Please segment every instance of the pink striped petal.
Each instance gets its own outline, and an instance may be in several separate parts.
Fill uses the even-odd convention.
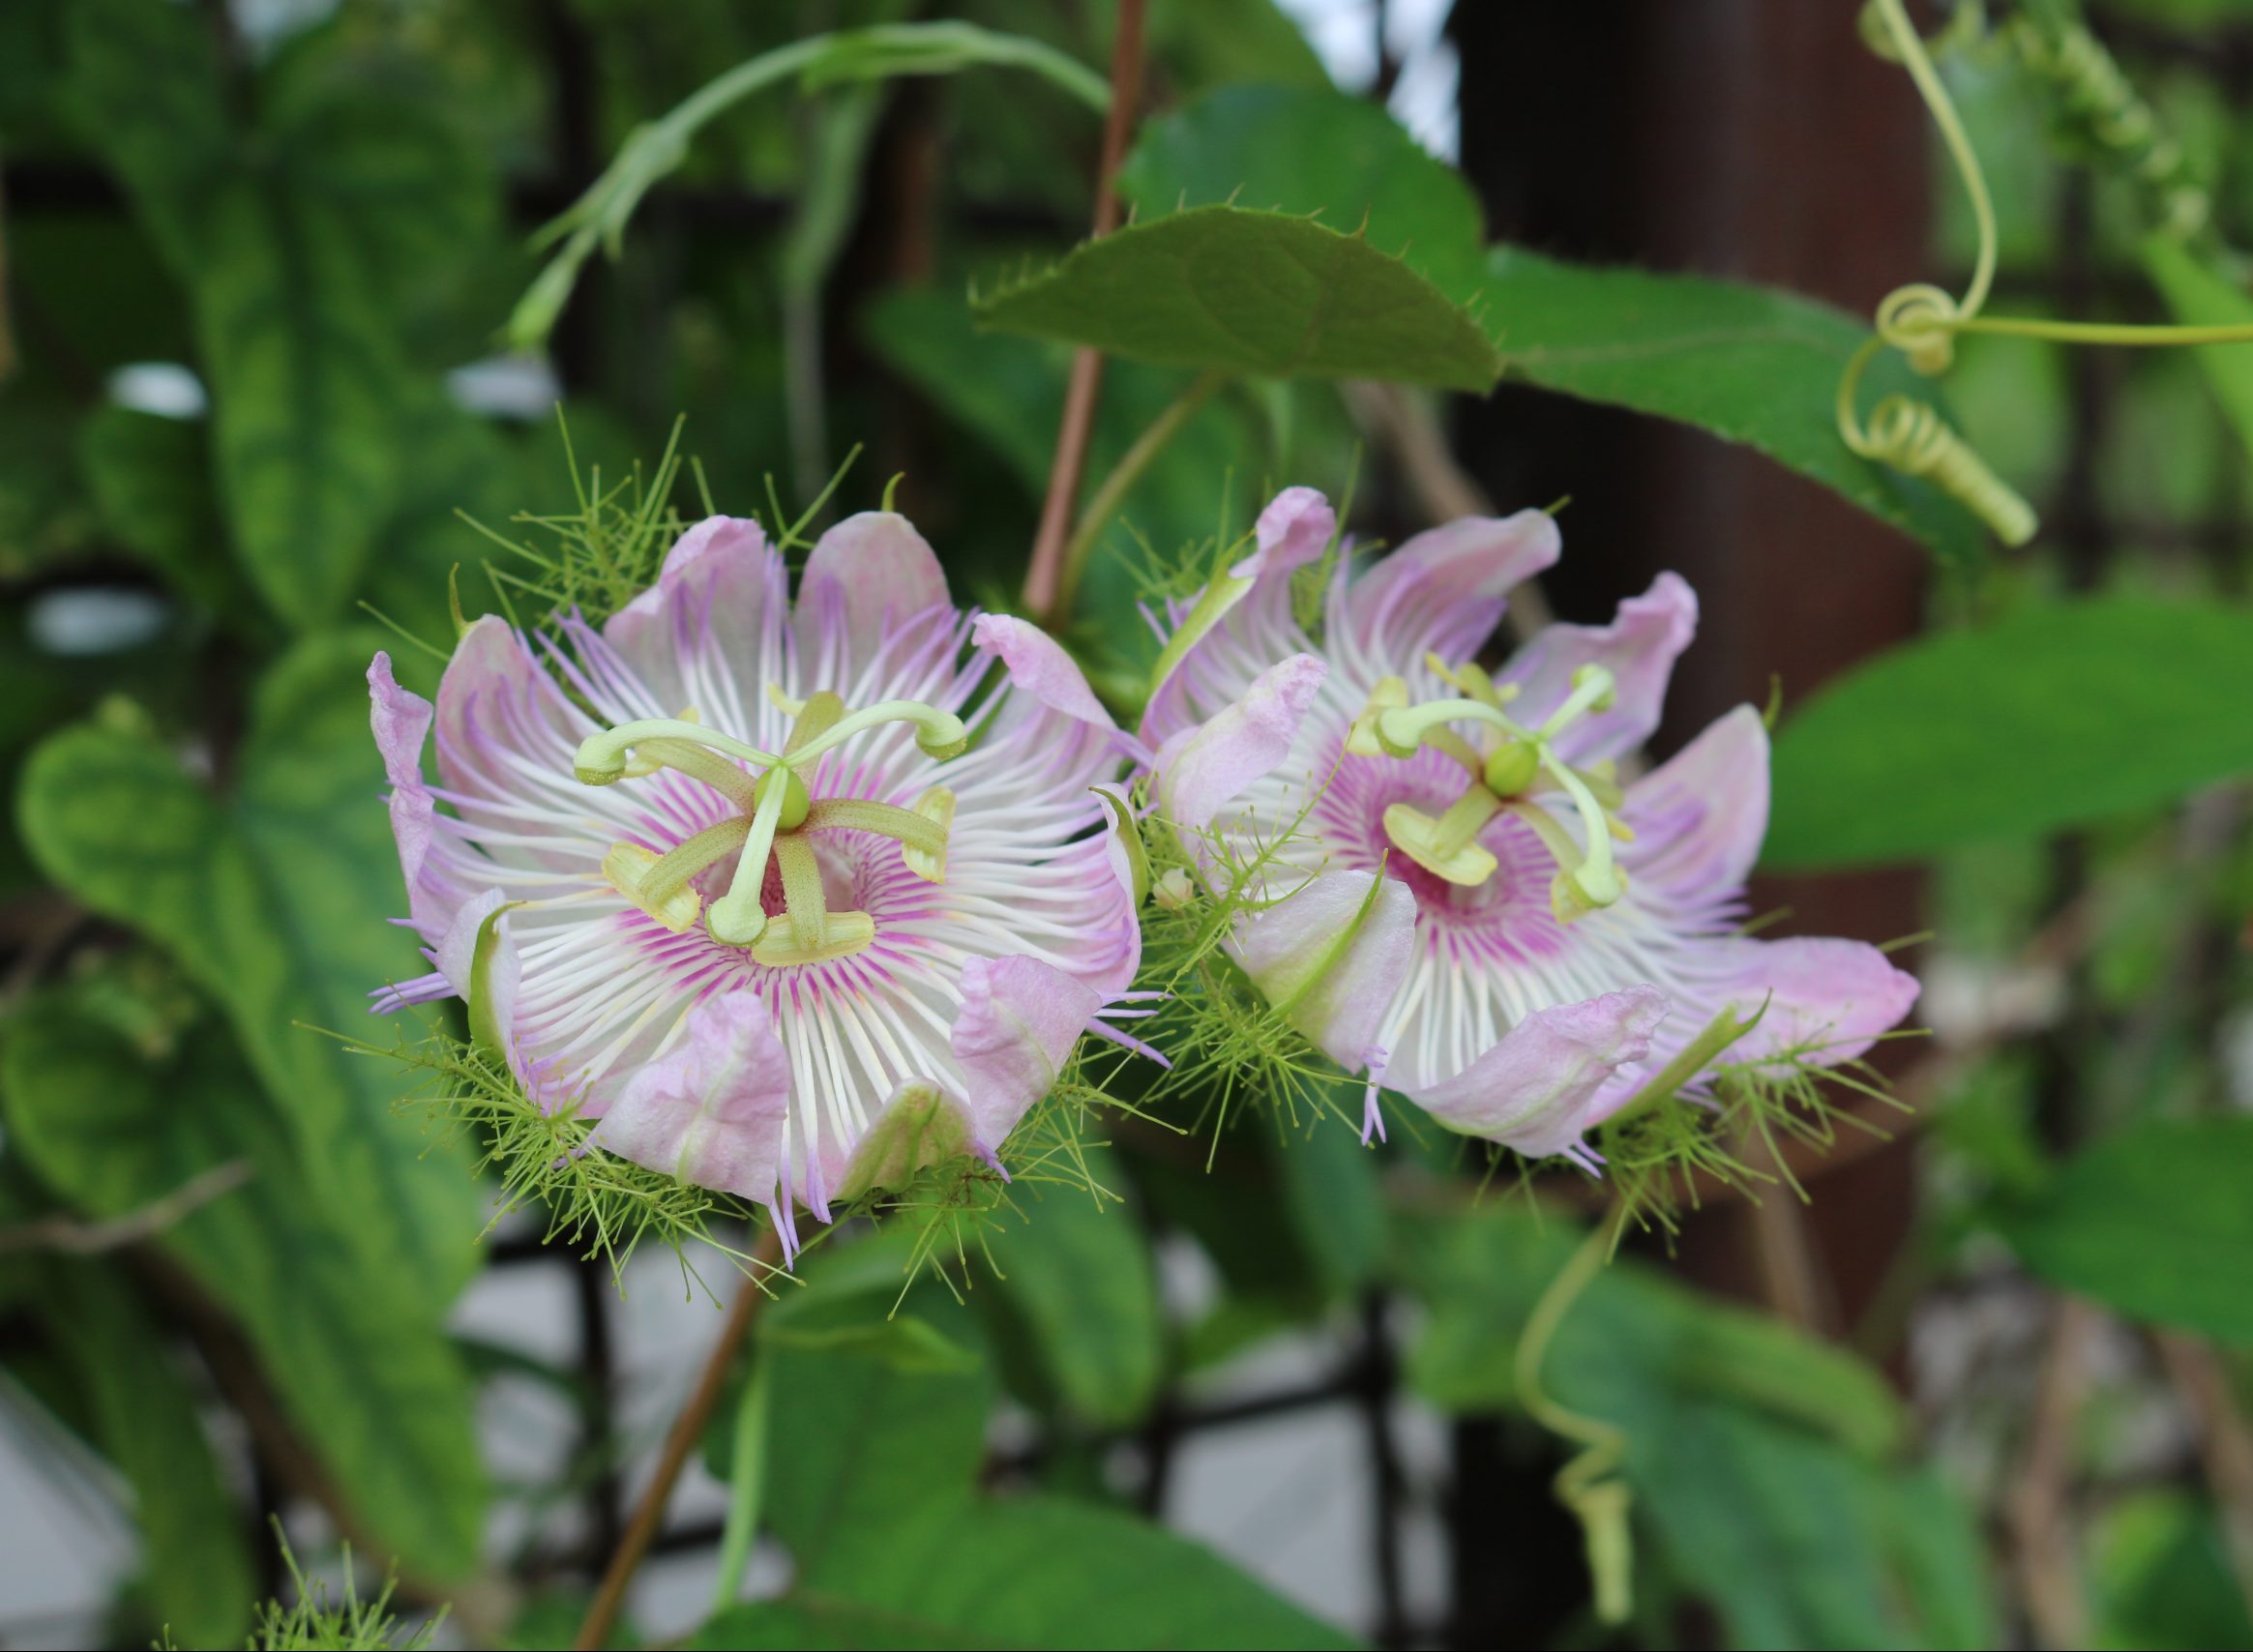
[[[1466,517],[1414,536],[1355,581],[1347,595],[1346,617],[1361,649],[1406,666],[1432,649],[1454,662],[1474,655],[1501,619],[1509,590],[1555,564],[1561,550],[1556,520],[1543,511],[1526,510],[1504,518]]]
[[[588,1137],[591,1144],[683,1181],[730,1193],[771,1207],[775,1201],[789,1103],[790,1062],[764,1001],[754,991],[738,989],[708,998],[689,1012],[684,1041],[673,1051],[638,1071]]]
[[[1271,1005],[1288,1006],[1290,1020],[1349,1072],[1359,1072],[1378,1059],[1377,1042],[1384,1018],[1410,966],[1417,903],[1407,883],[1363,870],[1319,872],[1284,899],[1244,920],[1233,938],[1238,960]]]
[[[1649,985],[1636,985],[1593,998],[1538,1011],[1523,1019],[1458,1075],[1411,1097],[1450,1130],[1503,1143],[1530,1157],[1547,1157],[1578,1146],[1585,1131],[1602,1120],[1598,1106],[1614,1074],[1649,1056],[1653,1035],[1670,1013],[1666,995]],[[1617,1091],[1614,1106],[1627,1094]]]
[[[1740,1063],[1776,1055],[1832,1067],[1866,1053],[1880,1035],[1901,1023],[1918,997],[1919,983],[1868,943],[1830,937],[1794,937],[1773,941],[1741,938],[1732,943],[1733,962],[1730,996],[1747,1014],[1765,1000],[1768,1006],[1758,1026],[1726,1054],[1724,1061]]]
[[[420,759],[434,714],[430,702],[397,685],[388,653],[377,652],[368,671],[371,728],[392,787],[388,808],[407,897],[410,923],[428,945],[444,933],[469,890],[457,871],[451,871],[437,837],[436,807],[423,777]]]
[[[1723,715],[1671,759],[1627,787],[1622,815],[1637,837],[1618,852],[1636,886],[1690,902],[1735,897],[1757,859],[1764,836],[1769,805],[1768,737],[1760,714],[1747,704]]]
[[[669,550],[656,584],[639,594],[604,625],[602,635],[656,697],[652,714],[671,716],[690,706],[696,696],[687,679],[684,657],[705,647],[716,650],[744,705],[756,706],[764,685],[754,680],[770,634],[779,628],[787,575],[756,521],[715,515],[687,529]],[[716,708],[697,708],[710,718]]]
[[[1015,956],[993,960],[973,959],[964,965],[961,981],[963,1000],[953,1026],[952,1048],[969,1077],[967,1104],[979,1150],[992,1160],[1024,1112],[1050,1093],[1082,1029],[1104,1001],[1102,992],[1032,957]]]
[[[1278,494],[1262,511],[1255,526],[1256,550],[1230,569],[1230,577],[1258,579],[1269,575],[1287,574],[1320,557],[1336,532],[1336,514],[1323,494],[1312,487],[1292,487]]]
[[[1155,759],[1166,814],[1182,831],[1201,832],[1245,788],[1285,761],[1327,673],[1327,664],[1311,654],[1298,654],[1260,674],[1243,696],[1202,723],[1183,728],[1167,741]]]
[[[1042,629],[1017,617],[985,613],[974,621],[971,636],[973,646],[999,657],[1014,686],[1044,705],[1067,717],[1107,729],[1115,728],[1115,723],[1092,692],[1081,668],[1066,650]]]
[[[851,679],[874,659],[882,638],[911,620],[951,602],[947,582],[932,547],[904,516],[875,511],[847,517],[825,532],[810,553],[800,585],[796,620],[801,658],[809,678],[844,693],[851,688]]]
[[[1535,728],[1572,693],[1574,673],[1585,664],[1601,664],[1615,673],[1616,700],[1610,711],[1585,713],[1556,738],[1556,749],[1568,762],[1581,763],[1619,756],[1641,746],[1657,725],[1672,666],[1695,634],[1698,613],[1697,598],[1688,583],[1671,572],[1661,574],[1646,594],[1621,602],[1614,624],[1595,628],[1556,624],[1546,627],[1510,660],[1497,681],[1521,689],[1510,715]]]

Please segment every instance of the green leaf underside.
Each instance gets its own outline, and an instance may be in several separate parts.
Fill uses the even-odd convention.
[[[793,1555],[796,1582],[785,1600],[731,1608],[716,1617],[688,1644],[698,1647],[801,1644],[823,1646],[1153,1647],[1351,1646],[1351,1640],[1277,1598],[1197,1545],[1124,1515],[1053,1496],[988,1497],[973,1490],[994,1389],[983,1366],[960,1373],[917,1372],[872,1352],[783,1346],[771,1350],[775,1412],[765,1492],[772,1529]],[[800,1327],[831,1313],[843,1325],[883,1314],[884,1300],[863,1292],[792,1316]]]
[[[352,1508],[408,1563],[441,1578],[466,1574],[476,1561],[486,1491],[475,1433],[472,1387],[416,1280],[370,1256],[288,1150],[288,1135],[216,1023],[195,1027],[171,1064],[153,1068],[115,1031],[65,1007],[25,1018],[10,1034],[0,1064],[12,1136],[44,1177],[95,1218],[113,1218],[145,1208],[205,1171],[241,1160],[251,1178],[166,1227],[160,1245],[242,1323],[301,1435],[335,1475]]]
[[[2253,719],[2233,712],[2253,703],[2253,614],[2237,607],[2114,597],[2036,606],[1988,627],[1935,635],[1891,651],[1823,690],[1784,725],[1774,750],[1774,808],[1763,864],[1779,870],[1877,863],[1928,855],[1981,841],[2031,836],[2167,804],[2191,789],[2253,770]]]
[[[1500,370],[1501,361],[1472,317],[1408,266],[1358,239],[1305,218],[1211,205],[1172,213],[1082,245],[1050,269],[973,296],[973,310],[986,327],[1087,345],[1135,361],[1255,375],[1368,378],[1484,393]]]
[[[2030,1204],[2004,1220],[2004,1232],[2030,1270],[2062,1288],[2093,1298],[2131,1318],[2179,1328],[2240,1345],[2253,1345],[2253,1116],[2145,1123],[2123,1130],[2074,1157]]]
[[[1741,443],[1838,492],[1855,505],[1915,538],[1948,563],[1971,566],[1984,557],[1984,533],[1977,520],[1936,489],[1856,457],[1842,444],[1833,422],[1833,399],[1847,361],[1868,333],[1867,324],[1833,308],[1785,292],[1701,278],[1576,266],[1505,245],[1491,250],[1482,307],[1511,379],[1678,421]],[[1864,406],[1898,389],[1931,400],[1935,388],[1889,358],[1873,367],[1863,388]]]
[[[466,1168],[394,1111],[411,1080],[387,1063],[351,1055],[314,1027],[355,1032],[366,1026],[368,990],[425,971],[408,935],[387,921],[401,906],[395,849],[379,796],[381,773],[368,732],[364,672],[373,640],[351,634],[310,640],[282,660],[262,682],[232,798],[214,798],[150,737],[89,725],[55,734],[28,759],[18,801],[23,836],[44,871],[93,908],[162,942],[226,1011],[245,1051],[296,1140],[304,1171],[331,1224],[371,1257],[417,1287],[423,1321],[434,1323],[476,1267],[481,1200]]]
[[[1118,175],[1118,189],[1145,220],[1187,206],[1225,203],[1294,215],[1319,215],[1321,221],[1349,233],[1360,229],[1375,249],[1401,258],[1455,302],[1469,304],[1485,285],[1482,221],[1476,197],[1459,172],[1418,146],[1382,106],[1334,90],[1261,84],[1220,87],[1187,106],[1145,123]]]
[[[1640,1576],[1664,1576],[1719,1608],[1732,1645],[1968,1646],[1994,1642],[1976,1533],[1955,1497],[1928,1477],[1896,1465],[1905,1421],[1883,1377],[1854,1358],[1767,1318],[1693,1293],[1632,1262],[1616,1262],[1592,1283],[1559,1329],[1541,1374],[1553,1401],[1626,1431],[1625,1476],[1658,1544]],[[1406,1249],[1409,1276],[1431,1315],[1406,1365],[1410,1383],[1443,1410],[1483,1410],[1514,1404],[1514,1346],[1534,1303],[1571,1253],[1572,1230],[1524,1215],[1496,1212],[1415,1224]]]

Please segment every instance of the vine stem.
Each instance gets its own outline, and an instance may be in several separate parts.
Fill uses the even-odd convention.
[[[1555,1493],[1581,1521],[1598,1620],[1614,1625],[1625,1622],[1631,1613],[1632,1559],[1627,1517],[1630,1492],[1616,1475],[1624,1456],[1628,1437],[1618,1427],[1567,1408],[1553,1399],[1542,1385],[1541,1372],[1549,1347],[1565,1317],[1616,1251],[1630,1209],[1621,1199],[1587,1235],[1534,1306],[1518,1345],[1513,1370],[1516,1392],[1529,1416],[1547,1430],[1584,1447],[1555,1477]]]
[[[728,1371],[744,1343],[766,1293],[757,1274],[780,1266],[780,1236],[771,1225],[761,1232],[750,1255],[751,1272],[744,1280],[693,1389],[667,1436],[655,1471],[640,1495],[620,1545],[611,1557],[597,1593],[572,1643],[574,1652],[593,1652],[606,1644],[619,1615],[628,1587],[656,1536],[673,1490],[719,1399]]]
[[[1105,359],[1096,348],[1081,348],[1074,357],[1054,456],[1023,591],[1025,608],[1044,625],[1054,624],[1066,591],[1066,548],[1091,439]],[[1092,236],[1097,239],[1116,228],[1120,214],[1114,179],[1133,127],[1140,89],[1145,0],[1119,0],[1111,72],[1111,101],[1106,120],[1097,185]]]
[[[1105,525],[1118,510],[1128,492],[1159,454],[1221,386],[1226,376],[1215,369],[1201,374],[1152,422],[1108,474],[1084,509],[1060,558],[1051,607],[1056,614],[1068,614],[1088,559]]]

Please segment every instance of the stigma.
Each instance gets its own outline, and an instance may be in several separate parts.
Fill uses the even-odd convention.
[[[1557,738],[1584,718],[1610,709],[1617,689],[1613,672],[1598,664],[1584,664],[1574,675],[1570,694],[1537,726],[1529,727],[1509,713],[1518,689],[1495,684],[1474,663],[1451,667],[1434,655],[1426,662],[1460,696],[1410,704],[1405,680],[1391,676],[1376,684],[1367,706],[1348,732],[1349,754],[1408,759],[1427,746],[1451,756],[1464,770],[1464,789],[1438,816],[1404,803],[1388,807],[1381,817],[1387,838],[1408,859],[1448,883],[1477,888],[1496,875],[1499,863],[1478,840],[1487,825],[1505,811],[1527,823],[1548,849],[1558,869],[1551,889],[1552,909],[1565,922],[1618,901],[1627,886],[1612,846],[1634,836],[1617,813],[1621,800],[1609,762],[1579,770],[1558,755]]]
[[[795,967],[848,957],[873,944],[877,928],[868,912],[830,909],[813,835],[829,829],[865,832],[898,842],[906,869],[930,882],[943,882],[956,794],[941,785],[929,788],[911,809],[851,798],[816,799],[804,778],[822,755],[859,734],[898,723],[911,725],[919,750],[938,761],[965,751],[969,732],[960,716],[914,700],[886,700],[856,711],[826,690],[789,701],[771,684],[768,696],[793,718],[782,752],[769,752],[703,724],[692,708],[678,717],[623,723],[585,738],[574,758],[574,774],[583,784],[608,785],[671,769],[703,782],[728,800],[730,813],[661,854],[639,843],[618,842],[604,857],[601,873],[609,886],[655,922],[677,934],[700,924],[714,942],[748,950],[755,961],[773,968]],[[737,858],[726,891],[707,901],[697,881],[731,854]],[[784,910],[770,915],[762,899],[771,867],[781,887]]]

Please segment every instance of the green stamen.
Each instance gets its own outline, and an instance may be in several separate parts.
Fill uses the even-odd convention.
[[[799,947],[810,951],[820,947],[826,938],[827,899],[817,857],[811,844],[801,837],[787,834],[776,837],[772,851],[782,878],[786,909]]]
[[[1602,665],[1590,664],[1580,667],[1574,672],[1572,693],[1548,719],[1536,735],[1537,740],[1545,743],[1553,740],[1585,713],[1608,711],[1616,699],[1616,680],[1614,674]]]
[[[934,882],[942,881],[956,796],[942,785],[928,790],[911,810],[854,799],[815,800],[800,772],[854,734],[891,723],[908,723],[923,752],[943,761],[967,748],[968,730],[960,716],[911,700],[887,700],[855,713],[828,690],[793,702],[769,683],[768,698],[794,720],[782,753],[768,752],[703,725],[693,709],[678,718],[631,721],[586,738],[575,757],[575,776],[586,784],[610,784],[671,767],[723,792],[739,812],[683,841],[662,857],[631,841],[614,845],[604,860],[604,875],[623,896],[678,933],[695,923],[700,903],[691,881],[732,850],[740,854],[727,893],[702,907],[706,930],[718,943],[750,948],[756,961],[778,967],[845,957],[872,943],[875,925],[866,912],[829,912],[818,858],[803,833],[826,828],[866,831],[898,841],[908,869]],[[770,855],[781,876],[787,926],[770,924],[761,898]],[[750,775],[738,764],[751,763],[763,772]]]
[[[1504,807],[1531,824],[1559,868],[1551,901],[1560,918],[1572,918],[1620,900],[1626,881],[1615,859],[1612,842],[1632,841],[1633,833],[1612,813],[1623,801],[1608,761],[1584,774],[1564,761],[1554,749],[1556,738],[1586,715],[1607,711],[1617,701],[1616,673],[1602,664],[1586,664],[1574,671],[1570,693],[1535,731],[1523,727],[1500,708],[1519,693],[1515,685],[1497,685],[1473,663],[1452,668],[1435,655],[1426,657],[1431,669],[1466,696],[1408,705],[1403,680],[1389,677],[1375,686],[1369,704],[1349,732],[1347,752],[1408,758],[1425,745],[1446,752],[1469,771],[1473,783],[1438,820],[1403,803],[1384,811],[1383,825],[1390,841],[1417,864],[1453,883],[1481,885],[1498,869],[1495,857],[1476,841],[1479,832]],[[1528,800],[1536,789],[1561,790],[1583,820],[1586,841],[1577,843],[1551,811]],[[1447,724],[1467,721],[1497,731],[1484,754]]]
[[[849,714],[791,752],[788,760],[793,766],[809,762],[857,733],[891,722],[904,722],[915,726],[917,746],[929,756],[942,760],[959,754],[967,745],[968,731],[961,717],[913,700],[888,700]]]
[[[1374,724],[1378,741],[1392,756],[1408,756],[1424,742],[1429,732],[1455,721],[1467,720],[1492,726],[1512,737],[1527,738],[1527,732],[1496,706],[1474,698],[1433,701],[1398,710],[1380,712]]]
[[[734,756],[763,768],[779,764],[781,757],[695,722],[679,719],[653,719],[630,722],[586,737],[575,757],[574,776],[583,783],[599,785],[612,783],[626,777],[628,750],[643,741],[662,739],[676,740]]]

